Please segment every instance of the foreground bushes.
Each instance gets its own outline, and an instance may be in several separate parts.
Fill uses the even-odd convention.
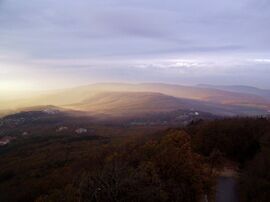
[[[270,129],[269,125],[269,121],[263,118],[259,118],[255,119],[251,118],[233,118],[231,119],[217,120],[209,122],[202,123],[190,129],[193,139],[193,145],[196,151],[203,154],[203,155],[208,156],[214,151],[219,151],[226,156],[225,157],[242,164],[249,160],[253,158],[256,153],[260,150],[261,146],[261,139]]]
[[[68,200],[72,201],[75,197],[77,201],[131,201],[170,201],[189,202],[200,201],[204,195],[212,196],[211,189],[214,183],[209,167],[201,156],[192,151],[190,139],[186,133],[174,131],[169,131],[168,134],[159,140],[151,141],[141,145],[130,145],[121,149],[116,150],[106,156],[102,166],[94,170],[85,171],[75,183],[71,186],[75,194]],[[58,194],[52,193],[47,196],[40,197],[37,201],[60,201],[64,194],[59,192]]]
[[[270,198],[270,147],[266,147],[268,148],[262,148],[262,150],[249,162],[248,162],[243,170],[243,172],[240,177],[240,193],[242,200],[242,201],[249,202],[268,202]]]
[[[0,201],[77,202],[92,202],[115,201],[119,202],[134,201],[161,201],[197,202],[207,195],[209,202],[213,200],[215,181],[214,171],[222,165],[224,158],[236,162],[240,165],[241,171],[239,179],[239,190],[242,202],[267,202],[270,197],[270,125],[267,119],[234,118],[194,124],[184,129],[171,129],[150,137],[124,136],[119,137],[86,139],[71,139],[67,137],[32,140],[16,146],[12,149],[0,151]]]
[[[240,200],[244,202],[268,202],[270,198],[270,124],[269,120],[262,118],[235,118],[231,119],[219,120],[203,123],[190,127],[188,131],[192,132],[193,147],[198,152],[209,158],[218,152],[222,156],[238,163],[240,167],[239,188],[240,196]]]

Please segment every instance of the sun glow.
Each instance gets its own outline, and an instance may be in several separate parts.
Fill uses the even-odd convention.
[[[27,92],[36,90],[35,86],[29,82],[17,81],[0,81],[0,101],[2,101],[14,99],[19,99],[25,96],[26,91]]]
[[[24,81],[0,81],[0,91],[21,91],[30,90],[34,90],[36,89],[35,85],[30,82]]]

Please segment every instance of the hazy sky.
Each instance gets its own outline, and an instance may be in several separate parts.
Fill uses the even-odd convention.
[[[0,92],[6,90],[39,89],[60,88],[96,82],[113,81],[138,82],[162,82],[186,84],[206,83],[219,84],[242,84],[270,88],[270,0],[264,0],[140,0],[14,0],[0,0]]]

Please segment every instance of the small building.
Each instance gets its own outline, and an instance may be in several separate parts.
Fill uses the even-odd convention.
[[[88,130],[84,128],[79,128],[74,131],[78,134],[88,133],[87,132]]]
[[[29,133],[25,131],[25,132],[22,133],[22,136],[28,136],[29,134]]]
[[[68,130],[68,127],[64,126],[61,126],[55,131],[60,132]]]
[[[53,109],[44,109],[43,112],[48,114],[53,115],[59,113],[59,110]]]
[[[5,137],[0,138],[0,146],[4,146],[10,143],[12,141],[10,140],[17,139],[12,137],[7,136]]]

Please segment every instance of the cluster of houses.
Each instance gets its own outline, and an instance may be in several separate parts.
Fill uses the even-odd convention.
[[[185,125],[189,124],[192,120],[197,119],[200,115],[200,113],[196,111],[192,110],[191,111],[183,113],[174,117],[173,119],[163,120],[165,119],[157,120],[137,120],[130,122],[130,125],[141,126],[146,126],[163,125],[168,125],[172,123],[175,123]]]
[[[87,133],[88,130],[84,128],[79,128],[75,130],[75,133],[78,134],[82,134]]]
[[[49,109],[45,109],[41,111],[47,114],[54,115],[54,114],[58,114],[60,111],[56,109],[52,109],[48,108]]]
[[[9,136],[5,136],[1,137],[0,135],[0,146],[4,146],[9,144],[12,141],[16,139],[17,138]],[[75,134],[81,135],[82,134],[87,134],[89,132],[88,129],[84,128],[78,128],[74,130]],[[57,131],[55,132],[63,132],[69,130],[69,128],[65,126],[61,126],[55,130]],[[30,133],[26,131],[25,131],[21,133],[21,136],[24,137],[29,136]]]
[[[0,139],[0,146],[4,146],[9,144],[12,140],[17,139],[15,137],[5,136],[1,138]]]
[[[78,134],[84,134],[88,132],[89,131],[85,128],[77,128],[76,130],[75,128],[75,133]],[[56,131],[56,132],[60,132],[67,131],[69,128],[65,126],[60,126]]]
[[[4,119],[0,120],[0,126],[2,126],[6,124],[7,125],[19,125],[24,123],[25,122],[25,118],[21,118],[23,117],[19,118],[14,118]]]
[[[176,117],[177,120],[183,120],[184,121],[191,118],[195,116],[199,116],[201,114],[198,112],[188,112],[190,113],[185,113]]]
[[[48,109],[46,109],[39,111],[22,112],[8,116],[4,118],[0,119],[0,126],[7,125],[20,125],[30,121],[34,121],[42,119],[42,118],[44,114],[53,115],[58,114],[60,111],[56,109],[46,108]]]
[[[22,136],[28,136],[29,134],[29,133],[25,131],[25,132],[22,133]]]
[[[135,126],[148,126],[163,125],[167,125],[168,123],[168,121],[133,121],[129,124]]]
[[[68,130],[68,127],[64,126],[60,126],[56,131],[56,132],[60,132]]]

